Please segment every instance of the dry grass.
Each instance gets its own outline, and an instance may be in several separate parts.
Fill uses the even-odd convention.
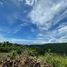
[[[24,55],[25,56],[21,55],[14,56],[16,57],[12,59],[10,56],[8,57],[9,54],[4,54],[6,55],[2,54],[0,56],[1,56],[0,61],[0,65],[1,63],[0,67],[5,67],[1,65],[10,65],[7,67],[67,67],[67,56],[61,56],[56,54],[50,53],[46,53],[45,55],[37,56],[39,57],[33,56],[35,57],[31,56],[26,56]]]

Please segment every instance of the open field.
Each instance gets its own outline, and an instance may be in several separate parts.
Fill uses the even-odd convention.
[[[50,44],[36,45],[27,45],[23,46],[25,45],[14,44],[7,42],[3,42],[5,43],[0,43],[0,67],[67,67],[67,50],[66,52],[67,48],[67,43],[62,43]]]

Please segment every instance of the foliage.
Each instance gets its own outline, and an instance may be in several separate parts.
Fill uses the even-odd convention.
[[[45,53],[45,54],[38,57],[40,60],[48,63],[52,65],[54,66],[52,67],[67,67],[67,56],[62,56],[57,54],[51,53]]]
[[[52,65],[54,66],[52,67],[67,67],[67,43],[61,43],[49,44],[35,45],[23,45],[15,44],[7,42],[2,42],[4,43],[0,43],[0,58],[3,58],[8,57],[6,58],[10,57],[12,59],[16,59],[17,56],[20,56],[18,57],[22,56],[23,58],[23,56],[27,57],[30,56],[35,57],[42,62],[46,62]]]

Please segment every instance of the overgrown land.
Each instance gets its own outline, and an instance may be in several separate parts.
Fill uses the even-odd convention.
[[[30,45],[26,45],[22,44],[23,45],[17,44],[6,42],[2,42],[4,43],[0,43],[0,67],[67,67],[67,43],[59,43],[45,44],[38,44],[40,45],[37,44],[33,45],[35,44]]]

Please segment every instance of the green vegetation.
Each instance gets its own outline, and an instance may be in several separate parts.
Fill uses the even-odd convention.
[[[7,42],[2,42],[4,43],[0,43],[0,61],[4,60],[5,58],[9,58],[14,60],[15,59],[18,57],[22,57],[20,56],[25,57],[36,57],[38,61],[50,63],[49,64],[53,65],[53,67],[67,67],[67,43],[61,43],[49,44],[35,45],[23,45],[15,44]]]

